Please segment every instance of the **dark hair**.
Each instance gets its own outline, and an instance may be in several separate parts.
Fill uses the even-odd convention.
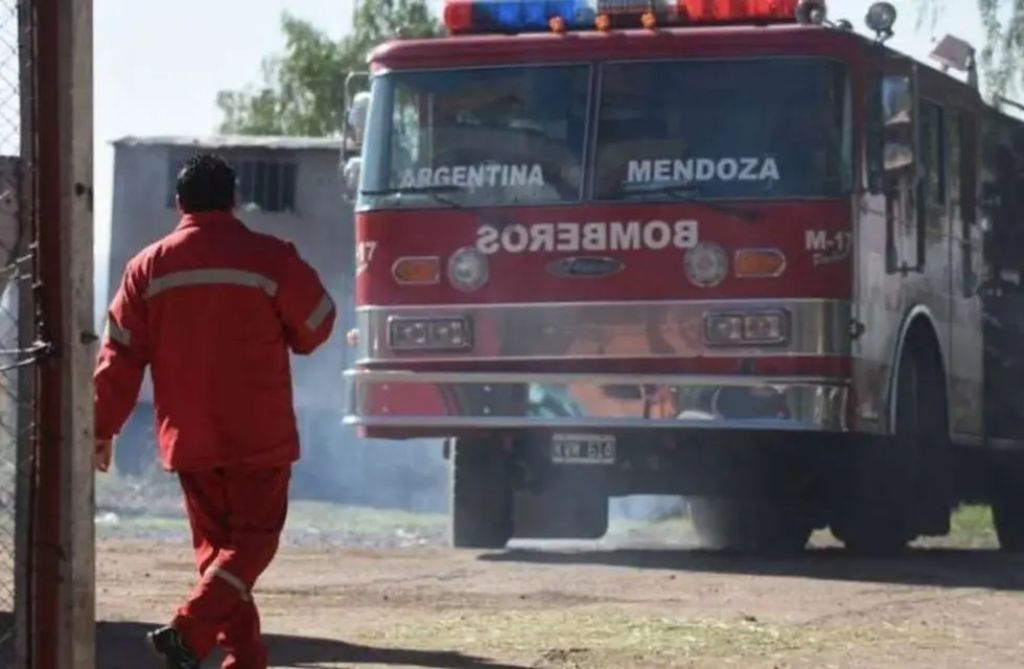
[[[232,167],[222,158],[209,154],[200,154],[193,157],[186,162],[177,176],[176,193],[183,213],[196,213],[208,211],[232,211],[235,201],[236,174]]]

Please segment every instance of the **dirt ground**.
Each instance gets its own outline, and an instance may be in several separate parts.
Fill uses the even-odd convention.
[[[850,558],[823,541],[801,558],[785,560],[752,560],[685,549],[686,540],[662,543],[666,526],[626,530],[602,542],[519,546],[501,552],[457,552],[441,546],[430,522],[388,532],[392,540],[369,542],[362,536],[341,541],[296,532],[257,590],[275,667],[546,667],[557,668],[685,667],[848,668],[1021,667],[1024,660],[1024,561],[992,552],[986,531],[957,541],[982,548],[919,548],[900,560],[869,561]],[[101,533],[99,560],[99,668],[132,669],[151,666],[140,640],[148,626],[163,621],[194,579],[183,534],[172,531],[155,538],[142,533]]]

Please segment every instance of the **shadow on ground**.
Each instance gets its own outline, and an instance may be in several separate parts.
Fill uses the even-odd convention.
[[[1003,554],[993,550],[960,550],[916,549],[892,559],[868,559],[854,556],[840,549],[815,549],[797,556],[784,558],[755,558],[698,550],[632,549],[604,550],[548,550],[532,547],[482,555],[479,560],[497,563],[522,563],[544,565],[590,565],[742,575],[793,577],[826,580],[875,582],[889,584],[1024,591],[1024,557]]]
[[[292,667],[311,668],[321,665],[335,666],[342,663],[348,666],[367,664],[452,669],[527,669],[516,665],[502,664],[452,651],[433,651],[369,647],[337,641],[276,635],[266,635],[272,667]],[[145,633],[152,629],[153,625],[130,622],[102,622],[97,624],[97,669],[137,669],[152,666],[153,660],[143,641]]]

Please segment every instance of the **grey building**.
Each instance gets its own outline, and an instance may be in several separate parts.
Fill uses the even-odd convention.
[[[343,200],[339,175],[340,142],[322,139],[249,137],[129,137],[114,142],[115,154],[108,300],[116,289],[127,261],[136,253],[171,230],[179,220],[174,203],[175,176],[182,162],[198,151],[217,153],[232,163],[238,173],[239,217],[252,229],[290,240],[320,275],[339,308],[339,321],[329,342],[313,358],[293,357],[296,405],[305,455],[296,472],[296,488],[310,496],[364,503],[419,507],[443,506],[443,473],[435,449],[423,444],[372,444],[359,441],[351,431],[342,427],[343,397],[342,370],[348,365],[350,352],[344,338],[353,321],[353,227],[351,206]],[[154,452],[152,394],[148,379],[139,405],[119,439],[117,466],[121,472],[139,474],[152,465]]]

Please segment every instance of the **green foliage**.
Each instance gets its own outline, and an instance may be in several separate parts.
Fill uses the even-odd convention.
[[[423,0],[362,0],[355,11],[352,34],[336,41],[309,22],[285,13],[282,18],[282,29],[286,39],[284,55],[268,57],[263,64],[263,84],[239,90],[219,92],[217,102],[224,116],[219,131],[230,134],[328,136],[341,130],[344,113],[344,83],[349,72],[365,71],[367,56],[376,46],[393,38],[431,37],[440,34],[440,27]]]
[[[1018,84],[1022,81],[1024,56],[1024,3],[1017,0],[977,0],[986,32],[986,44],[982,52],[981,59],[986,71],[991,92],[996,96],[1007,94],[1018,89]]]
[[[355,11],[352,34],[335,41],[309,22],[286,13],[282,18],[282,27],[286,40],[285,54],[269,57],[263,62],[263,84],[218,93],[217,103],[223,114],[221,132],[236,134],[328,136],[341,130],[344,111],[344,83],[348,73],[365,69],[366,59],[373,48],[392,38],[432,37],[440,34],[441,29],[424,0],[362,0]],[[986,32],[986,42],[980,55],[990,94],[994,97],[1020,92],[1024,83],[1024,0],[976,0]],[[949,0],[917,0],[922,17],[938,18]]]
[[[1024,80],[1024,0],[975,0],[982,19],[985,32],[985,42],[980,53],[980,63],[984,72],[988,90],[993,99],[1019,91]],[[934,29],[950,1],[960,3],[967,0],[915,0],[918,13],[918,28],[928,23]]]

